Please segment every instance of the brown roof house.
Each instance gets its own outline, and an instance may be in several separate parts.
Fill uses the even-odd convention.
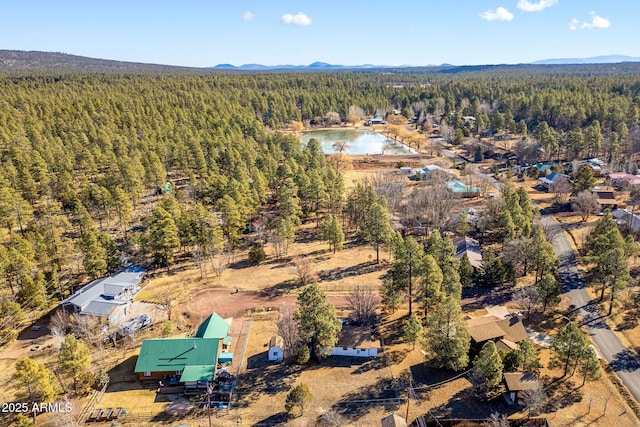
[[[359,327],[348,325],[344,325],[340,333],[338,342],[332,351],[331,356],[346,356],[361,357],[376,358],[378,354],[380,343],[379,339],[372,334],[370,327]]]
[[[517,344],[521,341],[528,337],[527,333],[519,316],[509,314],[505,307],[501,306],[488,308],[488,314],[481,317],[467,318],[466,325],[472,340],[472,345],[477,349],[481,348],[486,342],[490,340],[495,342],[497,348],[506,351],[517,349]]]
[[[612,191],[597,190],[593,190],[592,193],[596,198],[597,202],[600,206],[601,210],[606,209],[618,209],[619,203],[615,197],[615,193]]]
[[[507,391],[505,395],[505,398],[509,404],[514,404],[517,400],[517,396],[519,392],[530,390],[534,390],[540,387],[541,385],[540,381],[536,375],[530,372],[509,372],[504,374],[504,379]]]

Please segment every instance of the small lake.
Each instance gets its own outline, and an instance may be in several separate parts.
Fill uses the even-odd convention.
[[[412,149],[389,138],[378,132],[350,129],[341,129],[337,130],[323,130],[304,132],[300,139],[304,146],[312,138],[317,139],[321,144],[324,153],[329,154],[336,153],[332,146],[337,141],[347,141],[350,147],[344,152],[347,154],[381,154],[385,145],[389,148],[385,150],[385,154],[397,154],[416,153]]]

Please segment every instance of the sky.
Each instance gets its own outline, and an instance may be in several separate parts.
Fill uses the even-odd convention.
[[[3,0],[0,12],[0,49],[58,52],[97,58],[181,66],[206,67],[222,64],[305,65],[318,61],[346,65],[437,65],[446,63],[458,65],[513,64],[553,58],[580,58],[613,54],[640,57],[640,30],[637,21],[640,14],[640,0],[395,0],[391,1],[313,0],[236,0],[232,2],[218,0]]]

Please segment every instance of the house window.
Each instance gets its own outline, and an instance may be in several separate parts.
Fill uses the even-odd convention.
[[[362,348],[363,349],[359,349],[361,350],[359,351],[366,352],[366,349]]]
[[[280,354],[276,351],[274,351],[273,354],[273,356],[277,356]]]
[[[144,376],[151,376],[151,375],[150,371],[146,371],[144,374]]]
[[[349,349],[347,347],[343,347],[343,350],[346,351]]]

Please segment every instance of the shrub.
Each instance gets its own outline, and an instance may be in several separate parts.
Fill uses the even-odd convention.
[[[310,353],[309,348],[305,345],[301,345],[301,346],[297,348],[294,352],[292,357],[295,364],[301,364],[299,365],[305,364],[309,361],[310,357]]]
[[[262,262],[266,259],[266,254],[264,250],[264,246],[258,245],[252,248],[249,252],[248,257],[249,261],[253,263],[258,264]]]

